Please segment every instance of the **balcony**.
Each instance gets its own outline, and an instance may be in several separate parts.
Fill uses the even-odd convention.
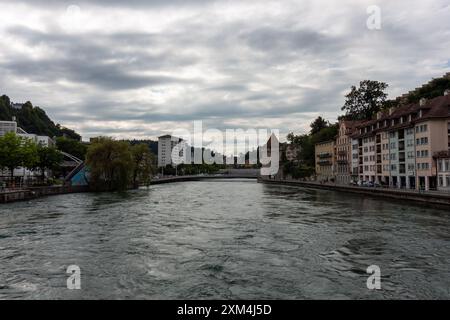
[[[316,156],[321,159],[330,158],[333,156],[332,153],[321,153]]]
[[[348,161],[343,159],[339,159],[338,161],[337,159],[337,163],[341,165],[345,165],[348,164]]]
[[[433,158],[438,159],[446,159],[450,158],[450,150],[446,151],[442,151],[436,152],[433,154]]]
[[[329,160],[322,160],[318,161],[318,164],[321,166],[328,166],[332,165],[332,162]]]

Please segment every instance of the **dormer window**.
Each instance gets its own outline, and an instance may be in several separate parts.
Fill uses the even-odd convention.
[[[419,110],[419,118],[422,118],[423,114],[423,111],[421,110]]]

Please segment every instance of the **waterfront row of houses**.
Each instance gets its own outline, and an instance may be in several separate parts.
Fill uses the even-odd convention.
[[[333,181],[340,184],[346,184],[358,182],[368,182],[397,188],[431,190],[450,190],[450,91],[446,90],[442,96],[430,100],[422,99],[417,103],[405,105],[378,113],[375,118],[363,121],[340,121],[337,139],[316,144],[315,150],[317,179],[321,181]]]

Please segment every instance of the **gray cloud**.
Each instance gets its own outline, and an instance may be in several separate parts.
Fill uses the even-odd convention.
[[[310,119],[320,114],[333,121],[339,113],[345,91],[351,86],[366,78],[389,82],[391,95],[400,94],[449,70],[450,42],[450,7],[442,0],[433,0],[429,2],[381,1],[383,16],[383,30],[371,31],[365,27],[367,1],[346,0],[341,3],[318,1],[211,1],[189,0],[156,1],[80,0],[75,2],[34,0],[22,1],[33,14],[29,21],[13,19],[22,15],[16,1],[5,0],[0,6],[7,4],[13,18],[6,16],[0,24],[0,34],[6,45],[0,47],[0,87],[15,101],[32,100],[34,104],[40,105],[58,122],[72,126],[87,137],[97,134],[157,136],[159,131],[186,125],[195,120],[204,120],[208,125],[222,128],[232,123],[244,126],[258,126],[262,123],[274,123],[284,131],[300,131],[308,127]],[[78,30],[65,30],[59,19],[70,4],[79,5],[94,21],[85,20]],[[119,16],[116,12],[124,12],[127,16]]]

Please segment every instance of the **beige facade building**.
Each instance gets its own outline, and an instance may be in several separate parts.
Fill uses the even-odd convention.
[[[315,163],[317,179],[319,181],[331,181],[335,180],[335,172],[334,168],[336,160],[335,155],[335,140],[323,142],[315,145]]]

